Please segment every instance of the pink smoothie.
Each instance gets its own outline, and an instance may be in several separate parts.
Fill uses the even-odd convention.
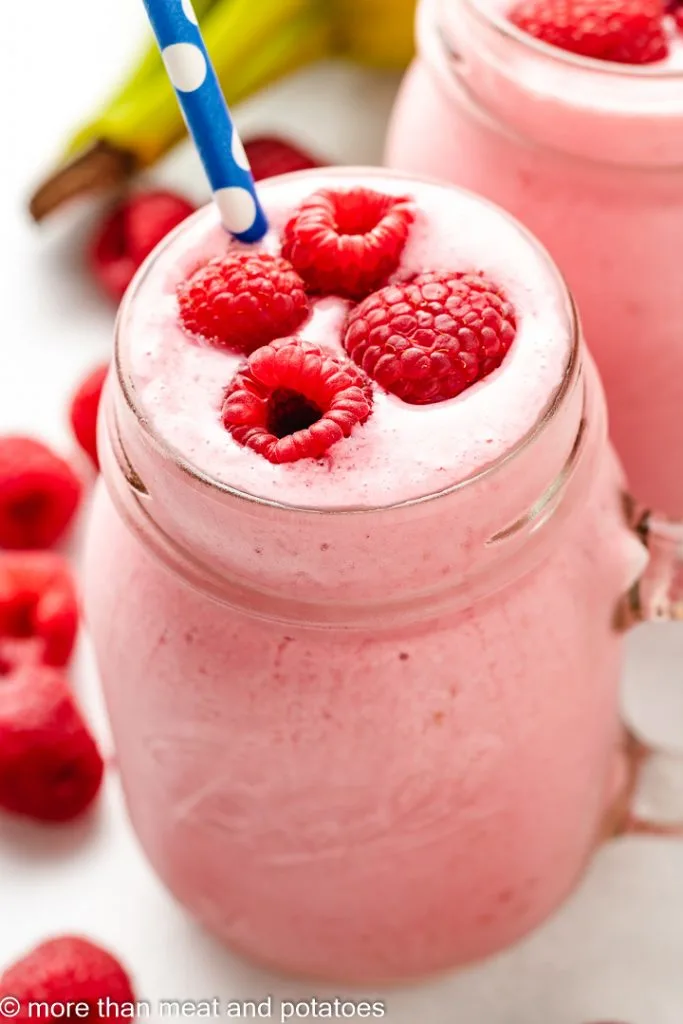
[[[369,172],[294,175],[262,187],[273,231],[264,245],[277,252],[277,232],[292,209],[316,188],[361,184],[414,197],[419,213],[398,274],[427,269],[480,270],[502,287],[517,309],[518,335],[500,370],[454,400],[427,407],[412,407],[376,389],[373,416],[319,461],[274,466],[234,442],[220,424],[221,398],[237,359],[191,340],[178,329],[175,287],[181,276],[229,245],[211,209],[195,217],[149,264],[124,304],[118,327],[118,374],[108,382],[100,428],[104,482],[98,494],[89,536],[87,605],[131,818],[150,861],[178,899],[236,950],[288,971],[348,981],[402,979],[460,964],[503,947],[541,921],[567,895],[594,847],[611,789],[618,736],[618,682],[621,642],[612,625],[618,600],[643,566],[642,550],[624,525],[619,471],[605,439],[604,403],[593,367],[585,358],[562,282],[541,248],[502,212],[464,192]],[[302,334],[339,352],[344,302],[322,299]]]
[[[673,255],[683,234],[683,38],[671,31],[671,54],[664,61],[641,67],[590,61],[541,44],[513,28],[503,14],[510,5],[503,0],[422,0],[419,22],[420,56],[406,79],[395,112],[387,149],[388,164],[408,171],[437,176],[477,191],[510,210],[550,248],[576,297],[588,341],[606,387],[612,433],[634,491],[642,500],[677,515],[683,513],[683,356],[679,326],[683,319],[683,296]]]

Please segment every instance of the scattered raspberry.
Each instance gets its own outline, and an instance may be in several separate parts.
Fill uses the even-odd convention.
[[[133,1004],[136,998],[129,977],[118,961],[102,948],[83,938],[66,936],[44,942],[7,969],[0,978],[0,998],[13,997],[21,1004],[21,1012],[12,1019],[23,1024],[36,1018],[29,1013],[29,1003],[44,1002],[59,1008],[86,1002],[90,1008],[89,1014],[72,1018],[90,1022],[106,1018],[119,1019],[132,1016],[126,1009],[126,1004]],[[64,1020],[64,1010],[55,1014],[41,1015],[41,1019],[51,1024]]]
[[[321,190],[310,196],[285,227],[283,239],[283,255],[287,257],[312,291],[324,294],[336,294],[354,299],[361,299],[384,284],[397,269],[415,214],[409,198],[386,195],[364,188],[355,188],[348,191]]]
[[[29,552],[0,553],[0,656],[11,663],[24,660],[32,653],[26,642],[31,641],[41,662],[56,667],[63,667],[71,656],[78,628],[78,603],[73,579],[68,563],[58,554]]]
[[[0,809],[45,822],[66,822],[82,814],[92,803],[99,790],[103,774],[102,759],[75,703],[67,681],[57,670],[43,666],[23,665],[4,675],[0,684]]]
[[[277,341],[256,351],[243,369],[238,372],[227,391],[222,413],[223,423],[238,443],[254,450],[273,463],[291,462],[306,458],[318,458],[340,439],[349,436],[354,426],[365,422],[371,412],[371,384],[352,364],[336,358],[318,346],[290,338]]]
[[[671,15],[678,30],[683,32],[683,0],[670,0],[667,4],[667,13]]]
[[[303,282],[286,259],[262,253],[236,252],[226,257],[212,260],[179,287],[178,294],[181,320],[186,330],[212,344],[248,354],[263,345],[294,332],[309,315],[310,307]]]
[[[79,444],[98,469],[99,465],[97,449],[97,418],[101,394],[108,370],[108,363],[92,371],[82,382],[73,397],[70,409],[70,420],[73,431]]]
[[[429,404],[453,398],[499,366],[514,340],[516,329],[515,311],[498,288],[481,275],[434,272],[418,276],[410,284],[388,287],[371,296],[353,310],[348,320],[344,340],[345,349],[358,365],[381,386],[410,404]]]
[[[193,213],[195,208],[184,198],[166,191],[153,191],[134,195],[123,200],[109,213],[92,240],[89,252],[89,264],[95,278],[107,294],[117,303],[121,300],[136,271],[147,257],[169,232]]]
[[[81,493],[81,484],[68,464],[43,444],[27,437],[7,436],[0,438],[0,548],[48,548],[64,534],[78,506]]]
[[[636,65],[651,63],[665,58],[668,53],[668,43],[663,21],[664,10],[662,0],[521,0],[511,10],[509,18],[518,28],[543,41],[564,50],[599,60]]]
[[[271,177],[322,166],[322,162],[287,141],[274,137],[268,137],[264,136],[253,139],[245,143],[245,150],[250,163],[253,176],[256,181]]]

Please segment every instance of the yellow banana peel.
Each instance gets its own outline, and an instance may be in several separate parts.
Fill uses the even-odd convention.
[[[356,62],[370,66],[392,70],[401,70],[410,62],[414,51],[414,25],[416,4],[415,0],[331,0],[333,21],[336,33],[338,50]]]
[[[363,64],[398,69],[405,67],[413,54],[413,23],[416,0],[194,0],[204,38],[229,104],[233,106],[276,80],[316,60],[339,54]],[[156,47],[151,47],[97,116],[80,128],[69,142],[62,163],[35,192],[29,204],[33,217],[39,221],[74,196],[109,189],[144,167],[151,166],[185,135],[186,130],[177,101]]]

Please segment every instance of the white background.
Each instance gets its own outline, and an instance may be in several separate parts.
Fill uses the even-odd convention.
[[[38,231],[27,221],[23,203],[31,185],[69,132],[115,81],[144,28],[140,0],[21,0],[2,3],[0,74],[0,431],[35,432],[66,452],[73,450],[65,420],[66,398],[81,375],[110,352],[112,311],[89,284],[81,268],[82,241],[89,214],[78,211]],[[532,938],[492,963],[404,991],[382,992],[391,1024],[583,1024],[595,1020],[621,1020],[634,1024],[680,1024],[683,1020],[683,842],[641,838],[616,841],[599,853],[580,890],[556,918]],[[162,890],[144,862],[126,822],[114,769],[110,771],[101,808],[92,820],[75,828],[43,829],[0,818],[0,968],[43,937],[75,930],[100,940],[120,955],[133,973],[140,999],[245,999],[325,996],[321,987],[280,981],[236,961],[193,925]],[[378,162],[396,79],[329,66],[304,74],[239,112],[243,135],[257,129],[286,131],[336,161]],[[683,628],[651,627],[630,638],[626,688],[630,715],[648,735],[683,749]],[[110,749],[87,640],[82,642],[73,678],[106,749]],[[162,171],[163,180],[204,198],[205,186],[193,155],[186,147]],[[337,986],[332,995],[363,997]],[[77,557],[78,530],[70,547]]]

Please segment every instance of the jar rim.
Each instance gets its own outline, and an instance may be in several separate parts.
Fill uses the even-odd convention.
[[[547,43],[521,30],[500,11],[484,8],[480,0],[461,0],[463,6],[481,23],[494,29],[498,35],[509,40],[516,46],[546,59],[596,75],[601,75],[605,77],[658,82],[683,80],[683,68],[671,67],[659,67],[656,63],[640,65],[606,61],[573,53]]]
[[[173,230],[149,256],[138,270],[119,307],[115,328],[114,366],[117,384],[128,408],[150,444],[196,486],[241,502],[286,512],[324,516],[344,516],[383,512],[419,506],[460,492],[490,478],[523,454],[554,419],[578,377],[581,367],[581,329],[575,302],[564,277],[545,247],[521,222],[497,205],[467,189],[458,188],[438,179],[420,175],[419,181],[469,195],[478,202],[495,209],[512,222],[545,262],[558,287],[558,293],[564,297],[571,345],[568,361],[561,380],[551,395],[544,409],[530,429],[500,456],[450,486],[413,498],[387,504],[337,508],[333,507],[319,508],[282,502],[252,494],[211,476],[197,467],[154,428],[137,401],[132,376],[126,372],[121,335],[128,311],[159,257],[192,225],[206,214],[208,207],[202,207]],[[414,182],[417,176],[384,168],[355,166],[339,168],[319,168],[315,174],[321,177],[388,177]],[[270,178],[269,183],[280,184],[311,172],[301,171]]]

